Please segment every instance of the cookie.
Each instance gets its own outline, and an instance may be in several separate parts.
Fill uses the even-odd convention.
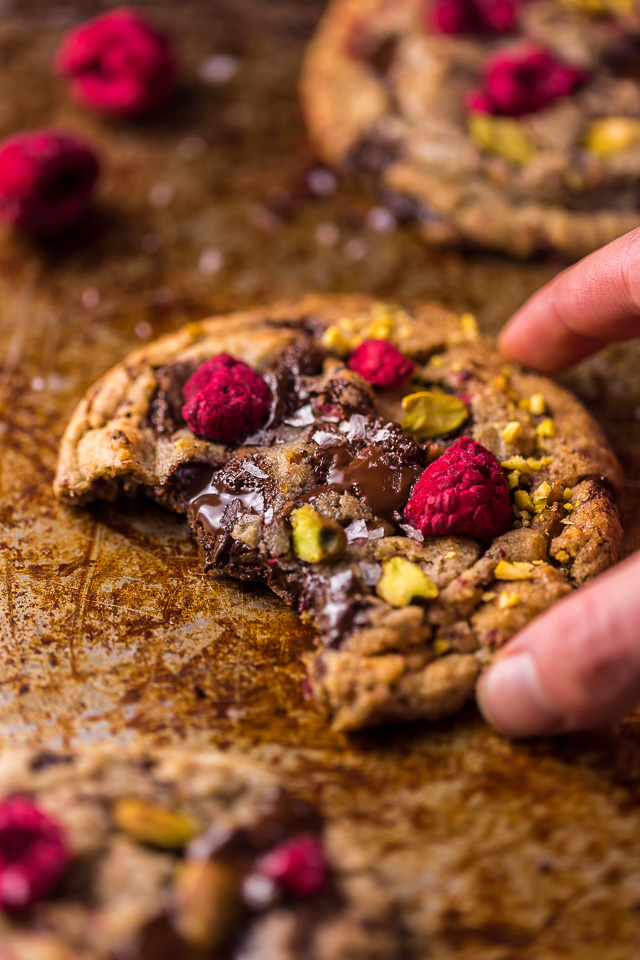
[[[115,956],[141,960],[235,960],[298,960],[311,956],[324,960],[381,960],[400,955],[400,933],[389,896],[372,878],[341,866],[331,850],[321,816],[307,803],[290,795],[273,775],[252,764],[211,751],[191,753],[174,749],[139,755],[96,745],[73,753],[50,753],[24,750],[6,751],[0,760],[0,951],[3,960],[112,960]],[[55,883],[43,883],[55,871]]]
[[[319,153],[328,163],[357,174],[372,175],[391,206],[411,215],[428,241],[477,245],[525,257],[551,248],[578,258],[638,225],[638,200],[634,185],[640,170],[640,86],[635,65],[640,51],[638,14],[631,3],[594,0],[434,0],[333,0],[308,50],[300,91],[310,134]]]
[[[318,629],[317,652],[307,658],[310,693],[340,731],[401,720],[434,720],[458,710],[473,693],[477,676],[498,648],[533,617],[617,560],[622,533],[612,496],[622,483],[619,465],[596,424],[573,396],[547,379],[508,365],[468,313],[460,318],[436,304],[383,304],[364,296],[309,297],[194,323],[136,351],[94,385],[76,409],[62,440],[54,491],[69,504],[140,493],[184,515],[204,554],[205,570],[267,585]],[[234,424],[235,442],[228,442],[229,422]]]

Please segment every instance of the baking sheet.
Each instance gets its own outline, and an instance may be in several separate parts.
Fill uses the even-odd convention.
[[[331,732],[303,696],[301,654],[311,646],[311,635],[290,610],[261,590],[204,576],[181,521],[148,504],[103,504],[82,512],[57,505],[50,491],[59,437],[75,403],[94,379],[143,341],[213,312],[314,290],[364,290],[383,297],[436,297],[458,310],[473,310],[484,328],[495,332],[513,309],[563,265],[554,259],[523,266],[494,256],[427,251],[410,228],[390,229],[389,211],[364,190],[337,181],[315,165],[305,139],[294,89],[302,50],[323,5],[315,0],[212,0],[142,3],[175,37],[183,66],[182,89],[163,117],[137,125],[111,123],[74,107],[48,68],[63,30],[106,3],[6,1],[0,4],[0,135],[50,123],[75,131],[98,146],[104,166],[98,204],[87,230],[71,240],[36,247],[3,231],[0,240],[0,743],[60,747],[107,740],[147,745],[181,742],[246,753],[278,769],[294,788],[318,800],[354,859],[369,863],[398,898],[417,955],[432,958],[630,960],[640,939],[640,732],[633,716],[616,730],[549,743],[511,745],[486,730],[473,707],[433,728],[411,727],[346,737]],[[640,544],[639,504],[640,390],[636,345],[612,349],[570,377],[611,437],[631,479],[620,501],[628,552]]]

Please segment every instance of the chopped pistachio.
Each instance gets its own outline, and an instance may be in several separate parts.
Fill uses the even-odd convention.
[[[292,510],[291,518],[293,550],[300,559],[309,563],[318,563],[323,561],[334,562],[341,558],[345,551],[347,544],[347,539],[343,529],[338,522],[324,516],[306,503],[302,507]]]
[[[456,397],[448,394],[429,391],[422,391],[403,397],[402,407],[406,412],[401,424],[402,428],[420,440],[430,439],[446,435],[458,429],[469,416],[469,411],[466,405]]]
[[[574,509],[574,505],[570,503],[564,503],[563,508],[567,511],[572,512]]]
[[[538,487],[534,493],[532,498],[534,503],[542,502],[542,501],[546,502],[552,490],[551,486],[547,481],[543,481]]]
[[[568,487],[564,489],[563,494],[563,498],[565,501],[569,501],[572,499],[573,493],[572,489]]]
[[[381,598],[394,607],[402,607],[407,605],[413,600],[417,598],[433,599],[438,596],[438,590],[436,586],[418,565],[400,557],[395,557],[383,561],[382,575],[376,586],[376,592]]]
[[[321,343],[327,348],[336,352],[341,356],[346,356],[352,352],[355,345],[350,337],[346,335],[335,325],[330,325],[323,333],[321,339]]]
[[[522,164],[529,160],[534,152],[534,148],[522,126],[517,120],[509,117],[492,116],[478,113],[469,115],[469,133],[476,144],[488,152],[493,153],[517,164]]]
[[[512,490],[518,487],[521,474],[519,470],[514,470],[509,473],[507,477],[509,489]]]
[[[436,369],[440,369],[443,365],[443,359],[437,354],[435,354],[430,357],[430,364]]]
[[[126,797],[118,800],[114,807],[114,819],[119,828],[139,842],[166,849],[181,849],[198,833],[198,825],[193,818],[179,811],[173,810],[139,799]]]
[[[460,317],[460,322],[463,333],[468,337],[466,338],[473,340],[477,338],[479,330],[477,321],[474,315],[468,312],[464,312]]]
[[[512,581],[532,579],[534,570],[532,563],[525,561],[515,561],[511,562],[502,560],[496,565],[494,572],[494,579]]]
[[[569,554],[565,549],[561,549],[556,553],[555,557],[559,562],[563,563],[567,562],[571,559]]]
[[[372,339],[387,339],[391,336],[393,325],[392,317],[386,317],[383,319],[379,319],[369,326],[367,333],[367,338]]]
[[[545,561],[543,560],[535,560],[531,563],[535,566],[540,566],[545,565]]]
[[[572,519],[568,517],[563,519],[559,522],[565,525],[572,525]]]
[[[187,860],[178,863],[175,873],[171,902],[173,920],[181,937],[192,947],[208,950],[223,948],[243,908],[240,873],[232,865],[215,860]]]
[[[433,652],[436,657],[438,657],[448,653],[451,647],[449,642],[445,640],[441,639],[436,639],[432,645]]]
[[[444,559],[452,559],[456,557],[457,556],[457,552],[455,550],[451,550],[453,551],[450,551],[444,555]]]
[[[502,393],[506,393],[509,388],[509,384],[508,380],[503,374],[494,378],[491,382],[492,388],[498,392]]]
[[[534,504],[529,493],[524,490],[517,490],[514,494],[514,501],[517,507],[521,510],[526,510],[532,512],[534,511]]]
[[[527,460],[523,457],[519,455],[516,455],[501,462],[501,466],[505,469],[512,471],[515,470],[527,474],[531,472],[531,468]]]
[[[610,116],[603,118],[595,119],[589,124],[585,138],[585,144],[588,149],[600,155],[607,155],[625,150],[640,142],[640,120],[636,118],[627,116]]]
[[[501,430],[501,436],[507,443],[512,444],[523,435],[523,429],[521,423],[518,421],[511,421]]]
[[[501,609],[511,609],[519,605],[521,601],[519,596],[515,593],[505,591],[500,594],[498,602],[498,607]]]
[[[532,414],[537,415],[543,415],[546,411],[546,401],[545,396],[541,393],[537,393],[529,396],[529,409]]]
[[[481,595],[481,599],[485,602],[490,602],[494,600],[497,596],[496,592],[491,591],[487,591]]]
[[[550,418],[547,418],[540,423],[536,428],[536,434],[541,437],[548,438],[552,438],[556,436],[556,426],[554,420]]]

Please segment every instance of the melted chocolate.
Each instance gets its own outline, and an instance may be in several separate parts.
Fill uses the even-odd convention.
[[[232,507],[234,512],[262,514],[265,508],[264,494],[260,489],[256,489],[256,481],[247,473],[247,480],[231,487],[220,478],[221,471],[212,471],[211,467],[197,473],[188,487],[184,489],[187,501],[193,510],[193,519],[202,523],[206,530],[216,537],[224,527],[224,522],[228,517],[228,512]]]
[[[324,484],[315,488],[306,495],[305,499],[314,498],[327,491],[342,493],[348,491],[353,492],[361,498],[376,516],[388,519],[396,519],[409,498],[411,488],[424,469],[422,464],[407,464],[389,462],[389,450],[379,445],[372,445],[354,454],[346,444],[336,444],[322,448],[321,454],[316,455],[326,469],[326,479]]]

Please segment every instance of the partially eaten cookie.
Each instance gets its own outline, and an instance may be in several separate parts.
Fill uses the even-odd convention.
[[[205,570],[267,585],[318,629],[317,651],[307,659],[310,692],[339,731],[403,720],[434,720],[458,710],[473,693],[477,677],[497,649],[533,617],[617,560],[622,534],[613,496],[622,482],[620,467],[596,423],[572,395],[549,380],[506,364],[493,343],[479,333],[472,315],[457,316],[437,304],[387,304],[362,296],[313,296],[194,323],[131,354],[91,388],[71,418],[62,442],[55,485],[56,494],[71,504],[142,494],[185,516],[204,556]]]

